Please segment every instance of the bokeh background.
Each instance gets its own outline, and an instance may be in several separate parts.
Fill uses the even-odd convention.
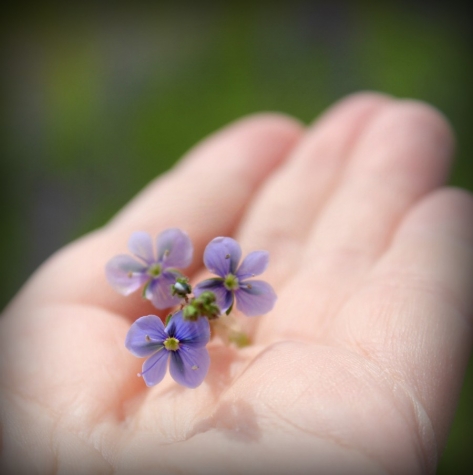
[[[0,308],[4,307],[32,271],[59,247],[105,222],[152,178],[169,168],[187,149],[214,130],[246,114],[258,111],[283,111],[309,123],[334,101],[354,91],[373,89],[399,96],[425,100],[440,109],[449,118],[458,137],[458,154],[450,183],[473,190],[472,77],[472,29],[467,3],[424,1],[322,2],[293,0],[285,2],[188,2],[124,3],[100,2],[94,5],[36,3],[3,11],[1,22],[2,109],[0,186],[1,210]],[[439,474],[473,473],[473,369],[471,363],[453,430],[439,468]]]

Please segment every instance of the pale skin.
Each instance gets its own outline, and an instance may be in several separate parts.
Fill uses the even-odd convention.
[[[171,171],[153,182],[105,226],[57,252],[32,276],[3,313],[0,329],[2,473],[239,473],[433,474],[451,425],[472,343],[473,239],[473,198],[466,192],[444,186],[453,155],[452,134],[444,118],[428,105],[365,92],[339,102],[307,129],[290,117],[273,114],[254,115],[231,125],[199,144]],[[224,346],[217,338],[210,342],[211,368],[203,384],[195,390],[179,387],[168,374],[160,385],[148,389],[137,375],[143,362],[124,349],[124,339],[130,325],[138,317],[159,312],[137,294],[127,297],[116,294],[105,281],[104,267],[109,258],[125,251],[130,233],[141,229],[154,235],[171,226],[187,231],[195,246],[194,265],[187,270],[194,283],[204,276],[201,257],[206,244],[216,236],[235,236],[245,253],[261,249],[270,251],[270,265],[263,278],[273,285],[279,297],[273,312],[261,317],[237,316],[250,334],[254,345],[242,350]]]

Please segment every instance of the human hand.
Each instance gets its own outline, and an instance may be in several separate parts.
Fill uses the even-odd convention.
[[[276,115],[257,115],[238,122],[203,142],[169,173],[157,179],[105,226],[57,252],[33,276],[6,309],[0,323],[1,402],[3,438],[2,473],[325,473],[432,473],[447,437],[470,351],[472,331],[473,198],[464,191],[443,188],[452,155],[451,133],[440,115],[424,104],[362,93],[341,101],[305,132],[294,120]],[[255,344],[239,351],[213,340],[208,346],[212,364],[204,383],[195,390],[181,388],[167,375],[161,384],[149,389],[137,375],[143,362],[126,351],[123,341],[132,321],[141,316],[157,312],[136,294],[126,298],[114,293],[105,280],[104,267],[109,258],[123,251],[131,232],[144,229],[154,235],[169,227],[179,227],[189,234],[195,246],[194,266],[187,270],[196,282],[203,274],[200,257],[206,244],[216,236],[236,236],[245,253],[262,248],[270,252],[270,265],[265,277],[280,296],[272,313],[258,318],[240,317]]]

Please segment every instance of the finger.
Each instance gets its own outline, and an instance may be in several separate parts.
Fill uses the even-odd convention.
[[[290,158],[266,183],[259,193],[253,207],[245,218],[238,232],[240,240],[244,248],[269,250],[271,255],[271,266],[269,270],[273,285],[281,282],[291,271],[299,258],[307,235],[314,221],[334,187],[350,155],[350,151],[367,125],[391,101],[387,96],[373,93],[362,93],[349,97],[333,107],[309,129],[292,154]]]
[[[332,332],[333,340],[345,344],[386,369],[391,377],[405,384],[414,402],[419,403],[433,427],[439,448],[443,447],[454,412],[471,348],[472,339],[473,289],[473,199],[471,195],[460,190],[446,189],[426,197],[404,220],[389,250],[372,272],[364,289],[348,302],[333,323]]]
[[[336,192],[331,198],[311,233],[308,244],[307,262],[320,262],[325,274],[330,264],[339,269],[342,259],[344,263],[344,275],[357,272],[369,266],[386,247],[399,220],[414,202],[427,193],[445,182],[452,159],[453,139],[450,128],[443,117],[430,106],[415,101],[400,101],[389,104],[371,123],[369,128],[359,142],[339,184]]]
[[[215,236],[230,234],[259,185],[284,158],[301,135],[301,127],[296,121],[283,116],[267,114],[254,116],[240,121],[209,138],[197,147],[179,164],[172,170],[152,183],[104,228],[80,240],[54,256],[43,268],[40,276],[33,279],[27,287],[28,297],[21,300],[34,302],[71,301],[102,306],[110,310],[136,317],[150,312],[149,303],[143,303],[138,294],[126,298],[115,294],[105,280],[104,265],[115,254],[126,252],[126,244],[131,233],[137,230],[143,230],[155,235],[166,228],[179,227],[189,234],[195,248],[194,263],[198,262],[204,246]],[[195,270],[196,263],[188,272]]]
[[[280,310],[288,313],[293,306],[292,296],[301,294],[297,299],[299,307],[311,308],[310,312],[300,313],[297,330],[309,338],[322,338],[339,309],[356,289],[362,279],[388,245],[396,226],[404,214],[415,201],[445,181],[452,157],[453,141],[449,126],[438,112],[426,105],[411,101],[397,101],[389,104],[373,119],[360,139],[335,191],[316,221],[307,241],[307,249],[297,263],[298,275],[287,284],[278,305]],[[264,323],[261,332],[265,334],[288,335],[295,331],[291,320]]]

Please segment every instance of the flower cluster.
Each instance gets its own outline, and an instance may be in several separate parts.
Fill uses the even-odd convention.
[[[206,268],[217,276],[200,282],[192,289],[188,278],[181,272],[191,264],[193,253],[192,243],[188,235],[180,229],[167,229],[157,236],[155,247],[150,235],[145,232],[134,232],[127,245],[134,257],[119,255],[111,259],[106,266],[106,278],[115,290],[126,296],[142,288],[142,296],[149,301],[158,309],[178,308],[167,316],[165,324],[156,314],[138,318],[132,325],[126,337],[125,346],[136,357],[148,357],[144,363],[140,375],[148,386],[154,386],[164,378],[169,361],[170,374],[178,384],[191,388],[199,387],[209,370],[210,360],[206,346],[211,337],[210,324],[229,314],[235,306],[242,313],[248,316],[262,315],[272,310],[277,297],[269,283],[252,278],[263,273],[268,265],[269,253],[265,251],[253,251],[240,262],[242,253],[239,245],[234,239],[227,237],[217,237],[206,246],[203,258]],[[245,335],[238,334],[234,334],[228,339],[238,343],[249,341]]]

